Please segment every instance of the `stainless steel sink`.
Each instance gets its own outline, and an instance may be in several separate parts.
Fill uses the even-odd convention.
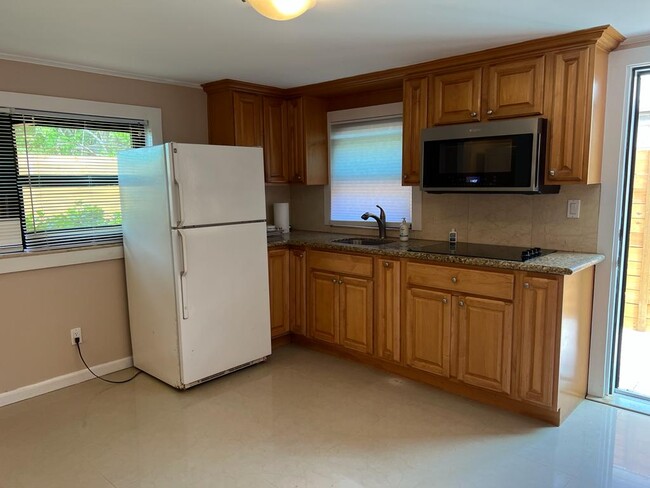
[[[378,246],[390,244],[396,241],[387,239],[370,238],[359,237],[354,237],[350,238],[345,238],[333,240],[332,242],[338,243],[358,245],[369,246]]]

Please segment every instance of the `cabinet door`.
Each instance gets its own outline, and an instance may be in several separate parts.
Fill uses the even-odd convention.
[[[338,275],[319,271],[311,271],[309,287],[310,289],[310,331],[312,338],[335,344],[339,342],[339,330],[338,326],[339,312],[339,301],[338,297],[339,287],[338,283],[339,279]]]
[[[287,101],[287,154],[289,166],[289,174],[291,183],[305,183],[306,179],[305,155],[304,146],[305,142],[304,137],[303,112],[303,98],[294,98]]]
[[[263,97],[263,127],[265,175],[265,181],[268,183],[287,183],[289,180],[289,168],[286,146],[287,107],[285,99],[274,97]]]
[[[347,277],[343,277],[339,280],[340,320],[339,324],[340,334],[340,344],[346,348],[365,353],[371,353],[373,344],[372,332],[373,328],[373,282],[367,279]]]
[[[509,393],[511,388],[512,341],[512,304],[501,301],[470,297],[453,297],[458,310],[458,379],[468,384],[500,392]]]
[[[306,251],[297,249],[290,251],[290,260],[289,264],[290,276],[290,327],[292,332],[301,335],[306,335]]]
[[[432,75],[432,112],[430,122],[434,125],[460,123],[477,121],[480,119],[481,81],[482,69],[479,67],[472,69]]]
[[[270,297],[271,323],[271,336],[275,337],[289,332],[289,251],[285,249],[269,250],[268,255],[269,281]]]
[[[262,130],[262,98],[258,95],[242,92],[233,92],[234,125],[235,141],[235,145],[240,146],[262,147],[263,143]]]
[[[407,343],[406,354],[406,361],[408,365],[421,370],[446,377],[450,376],[451,299],[451,295],[427,289],[413,288],[408,288],[406,292],[406,339]]]
[[[558,302],[558,281],[554,279],[548,279],[525,276],[523,285],[522,298],[521,329],[519,341],[520,354],[519,367],[519,395],[521,400],[546,407],[553,406],[555,367]]]
[[[400,331],[400,261],[389,259],[377,259],[375,266],[376,328],[376,341],[375,354],[383,359],[399,362],[401,358],[400,349],[401,340]]]
[[[544,92],[544,75],[545,59],[543,55],[535,58],[513,61],[491,65],[488,68],[487,108],[486,115],[488,119],[494,119],[510,117],[538,115],[543,112]]]
[[[323,185],[328,183],[329,175],[327,108],[326,100],[310,97],[301,97],[288,100],[287,133],[290,182],[311,185]]]
[[[547,170],[546,181],[551,184],[562,182],[586,182],[589,151],[589,140],[591,117],[591,98],[592,78],[590,71],[591,47],[557,53],[553,57],[553,98],[549,123],[549,146],[547,158]]]
[[[421,130],[427,127],[428,117],[428,77],[410,79],[404,80],[403,93],[403,157],[402,161],[403,171],[403,185],[417,185],[420,181],[421,149]]]

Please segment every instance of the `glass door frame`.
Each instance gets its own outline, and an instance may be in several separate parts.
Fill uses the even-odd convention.
[[[631,68],[630,79],[628,84],[629,96],[627,108],[627,120],[624,144],[624,175],[621,210],[622,210],[617,261],[618,265],[615,292],[615,321],[613,328],[613,340],[608,394],[620,394],[640,399],[646,400],[649,398],[630,391],[618,388],[620,376],[621,353],[624,323],[625,305],[625,294],[627,278],[631,224],[632,218],[633,190],[636,161],[636,151],[639,122],[640,91],[641,85],[640,80],[641,76],[650,76],[650,64]]]

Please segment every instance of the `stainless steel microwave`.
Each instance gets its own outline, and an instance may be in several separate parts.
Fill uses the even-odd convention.
[[[421,151],[421,187],[423,191],[434,193],[461,193],[470,192],[493,193],[559,193],[559,186],[544,186],[544,177],[546,134],[546,119],[539,117],[524,118],[443,126],[429,128],[422,130]]]

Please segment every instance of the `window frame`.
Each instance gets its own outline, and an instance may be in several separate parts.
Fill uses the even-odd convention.
[[[155,145],[163,143],[162,130],[162,113],[160,108],[84,100],[0,91],[0,107],[12,107],[28,110],[62,113],[81,114],[91,117],[108,117],[143,120],[149,124],[145,136],[146,145]],[[19,251],[0,255],[0,274],[70,265],[123,258],[122,244],[107,244],[102,245],[65,248],[54,250]]]
[[[387,118],[392,118],[403,115],[403,106],[401,102],[328,112],[327,117],[329,165],[328,163],[329,181],[331,182],[331,172],[332,166],[331,157],[332,153],[331,126],[337,124],[368,120],[377,120]],[[324,187],[324,225],[331,227],[372,229],[377,227],[375,220],[365,222],[361,219],[357,222],[331,220],[331,184]],[[419,186],[411,186],[412,193],[411,200],[412,207],[411,224],[411,230],[421,230],[421,219],[422,193]],[[396,221],[387,222],[387,229],[399,229],[400,222]],[[367,210],[374,213],[373,207]]]

